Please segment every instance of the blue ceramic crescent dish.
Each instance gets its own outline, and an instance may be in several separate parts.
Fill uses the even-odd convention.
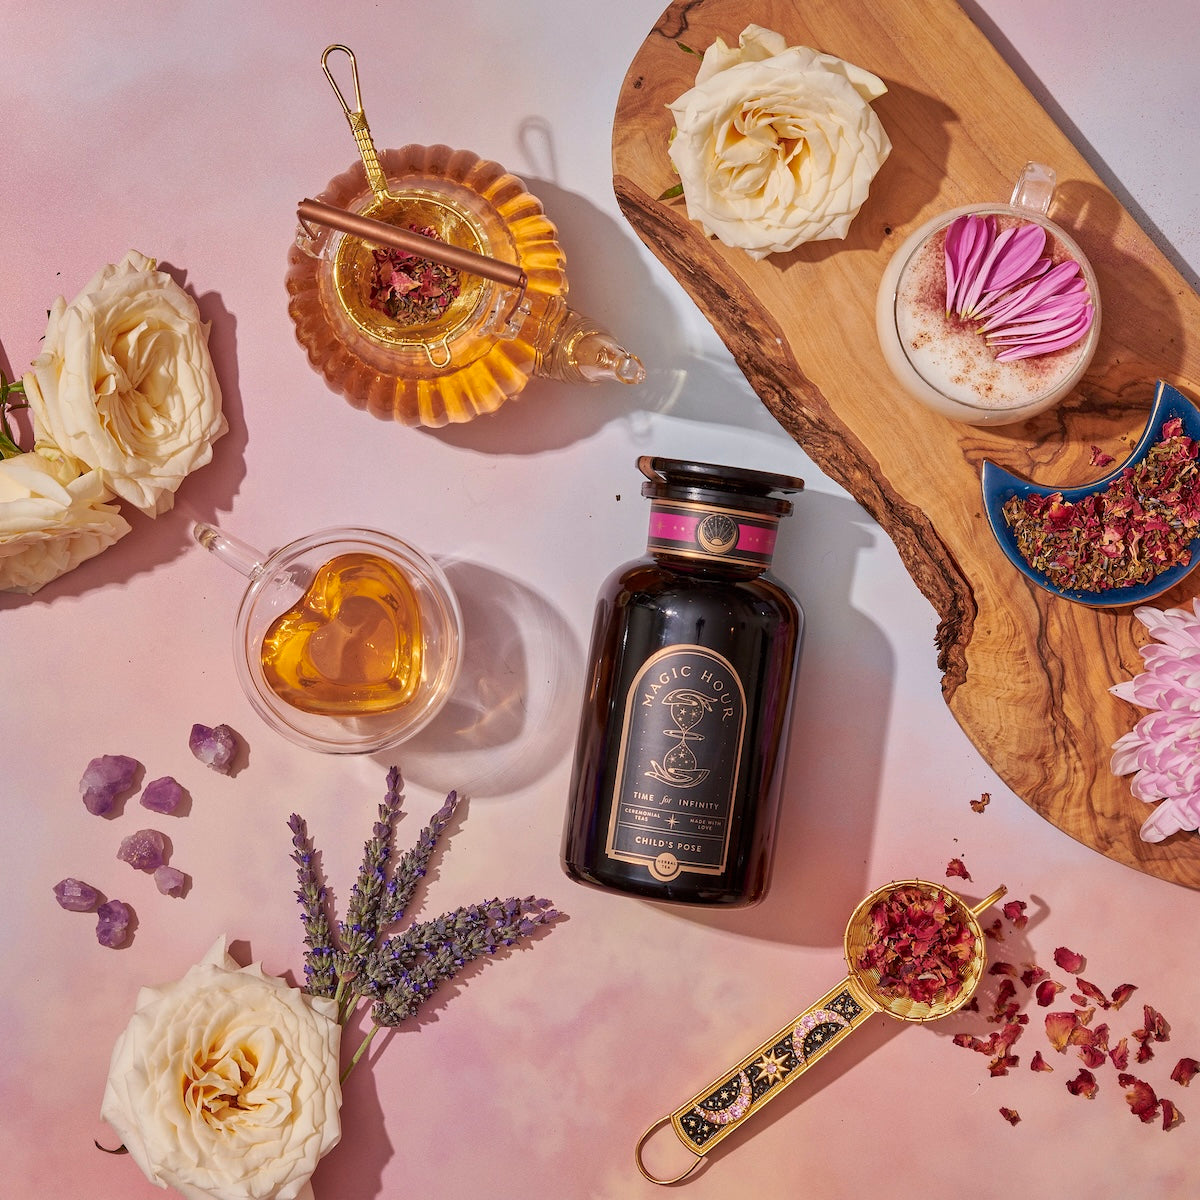
[[[1145,429],[1129,457],[1102,478],[1082,487],[1060,488],[1035,484],[1009,472],[990,461],[984,461],[981,474],[982,493],[987,517],[1001,549],[1014,566],[1034,583],[1049,592],[1080,604],[1096,608],[1113,608],[1143,603],[1170,589],[1200,564],[1200,537],[1192,541],[1190,562],[1167,569],[1148,583],[1115,588],[1100,592],[1059,588],[1044,574],[1030,565],[1019,551],[1015,537],[1003,514],[1003,506],[1011,498],[1060,493],[1065,501],[1076,503],[1109,487],[1126,469],[1137,465],[1160,438],[1163,423],[1175,417],[1181,418],[1185,435],[1200,442],[1200,410],[1175,388],[1159,380]]]

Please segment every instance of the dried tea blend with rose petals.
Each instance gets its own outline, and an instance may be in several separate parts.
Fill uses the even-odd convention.
[[[1121,587],[1147,584],[1170,569],[1191,563],[1191,543],[1200,533],[1200,445],[1183,431],[1182,420],[1175,416],[1162,424],[1160,436],[1140,462],[1123,470],[1104,490],[1086,495],[1077,502],[1065,500],[1061,492],[1011,497],[1003,506],[1003,514],[1024,560],[1059,589],[1098,593]]]
[[[893,889],[874,903],[868,913],[870,940],[854,961],[857,969],[877,974],[879,992],[891,999],[927,1004],[953,1001],[961,991],[975,954],[975,938],[961,905],[942,892],[912,886]]]

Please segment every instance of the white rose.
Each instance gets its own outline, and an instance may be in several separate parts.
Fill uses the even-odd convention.
[[[810,241],[843,238],[868,195],[870,184],[892,146],[869,102],[887,91],[880,78],[840,59],[802,46],[788,49],[781,35],[751,24],[742,32],[738,50],[719,39],[706,51],[693,88],[671,105],[677,129],[668,152],[679,174],[689,217],[726,245],[743,248],[756,260]]]
[[[143,1172],[156,1185],[173,1187],[189,1200],[286,1200],[311,1195],[309,1180],[320,1159],[340,1138],[339,1032],[334,1001],[312,997],[263,972],[259,964],[240,969],[227,954],[223,937],[202,961],[175,983],[140,990],[135,1014],[114,1047],[100,1115],[112,1125]]]
[[[53,451],[25,453],[0,461],[0,589],[33,593],[46,583],[107,548],[131,529],[116,506],[102,503],[107,493],[97,471],[81,474]]]
[[[168,510],[185,475],[211,460],[211,445],[227,428],[207,340],[208,331],[192,298],[146,256],[131,250],[120,264],[103,267],[70,305],[60,296],[51,311],[42,351],[23,380],[39,442],[51,442],[88,469],[97,469],[111,491],[151,516]]]

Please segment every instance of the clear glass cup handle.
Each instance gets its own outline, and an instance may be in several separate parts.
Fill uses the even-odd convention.
[[[1042,163],[1028,161],[1015,182],[1010,200],[1012,206],[1029,210],[1043,215],[1047,215],[1056,187],[1057,177],[1054,169]]]
[[[253,547],[207,523],[197,522],[193,528],[193,536],[199,545],[213,554],[221,561],[252,581],[262,573],[267,556]]]

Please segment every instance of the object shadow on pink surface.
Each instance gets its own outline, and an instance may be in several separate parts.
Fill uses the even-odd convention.
[[[583,650],[561,614],[519,580],[473,562],[441,562],[462,607],[466,633],[463,668],[447,705],[429,725],[401,748],[405,779],[438,789],[449,785],[476,799],[521,791],[540,780],[569,752],[576,724],[583,677]],[[379,761],[392,762],[396,749],[384,752]]]

